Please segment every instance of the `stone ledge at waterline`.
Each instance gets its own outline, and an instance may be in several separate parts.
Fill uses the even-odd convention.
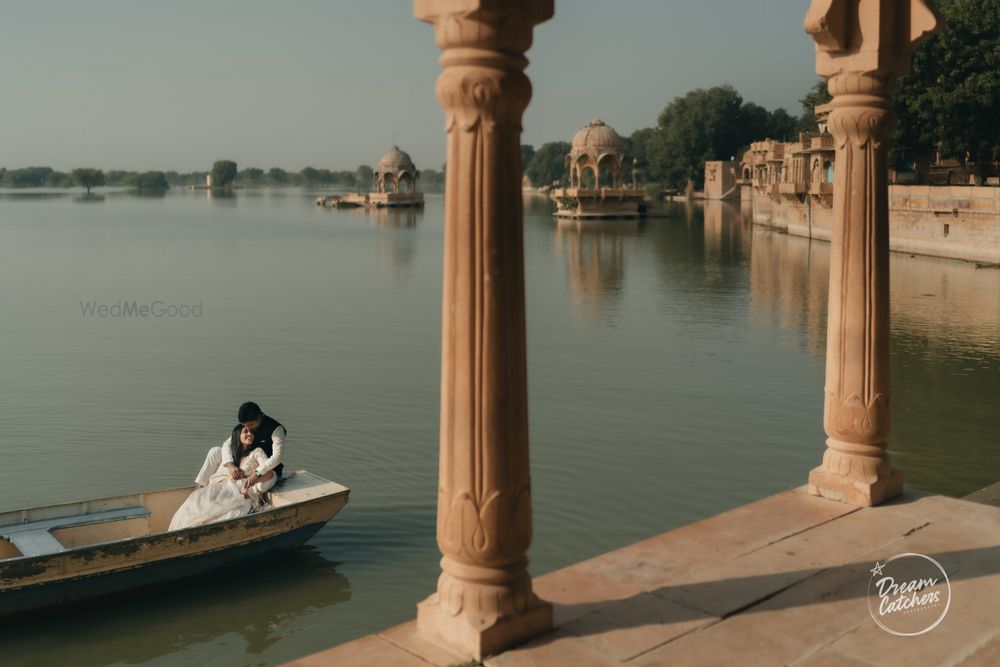
[[[804,666],[843,665],[871,666],[956,665],[963,667],[994,667],[1000,655],[1000,629],[995,622],[995,601],[1000,595],[1000,508],[907,489],[904,495],[877,507],[859,508],[806,494],[805,487],[785,491],[534,579],[534,591],[553,604],[556,629],[524,645],[484,660],[486,667],[516,667],[534,665],[800,665]],[[950,605],[942,622],[927,633],[902,639],[880,628],[870,614],[867,597],[874,564],[904,553],[925,554],[939,561],[950,579]],[[368,665],[465,665],[468,661],[419,637],[413,621],[295,661],[301,667]]]
[[[921,186],[891,185],[889,191],[890,250],[901,252],[965,260],[990,265],[1000,265],[1000,188],[976,186]],[[829,203],[808,195],[802,200],[796,195],[762,192],[757,188],[744,187],[744,202],[752,202],[754,223],[786,230],[790,234],[823,240],[830,240],[833,213]]]

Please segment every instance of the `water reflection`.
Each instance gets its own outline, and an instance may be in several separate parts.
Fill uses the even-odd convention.
[[[420,210],[413,208],[377,208],[365,212],[374,226],[381,229],[378,239],[378,250],[383,266],[397,274],[407,274],[409,268],[415,259],[418,240],[412,232],[417,226]]]
[[[1000,340],[1000,269],[978,269],[972,263],[894,253],[890,255],[891,285],[891,317],[893,337],[917,338],[953,354],[984,354],[991,357],[997,354],[997,344]],[[752,249],[750,279],[750,297],[756,319],[803,332],[807,350],[819,355],[825,354],[826,313],[829,284],[830,247],[829,243],[781,233],[761,226],[754,226],[752,232]]]
[[[703,205],[703,227],[705,243],[705,257],[715,264],[721,264],[731,261],[744,262],[751,257],[751,219],[739,208],[730,203],[721,201],[706,201]],[[695,217],[692,203],[688,202],[685,213],[689,220]]]
[[[37,189],[0,189],[0,200],[21,201],[25,201],[38,200],[36,201],[63,199],[70,197],[78,193],[73,191],[48,189],[41,188]]]
[[[77,203],[103,203],[106,199],[103,194],[95,193],[90,193],[77,196],[73,198],[73,201]]]
[[[972,263],[917,256],[912,257],[894,254],[891,263],[892,317],[894,330],[958,347],[970,352],[997,352],[997,345],[1000,341],[1000,268],[977,269]]]
[[[775,325],[801,333],[803,347],[816,356],[822,357],[825,353],[826,315],[829,274],[829,243],[784,234],[759,226],[753,226],[749,289],[753,320],[762,325]]]
[[[243,567],[221,574],[217,573],[47,612],[34,615],[5,621],[0,636],[5,641],[13,641],[40,659],[50,645],[52,628],[61,628],[61,645],[74,645],[73,665],[140,664],[165,655],[179,657],[187,649],[226,637],[233,650],[232,656],[260,655],[274,643],[287,638],[289,626],[298,618],[351,599],[350,581],[335,570],[338,563],[328,560],[315,548],[306,546],[275,562]],[[143,627],[141,638],[133,635],[131,629]]]
[[[101,192],[86,193],[82,188],[0,188],[0,201],[41,202],[59,200],[68,200],[77,203],[87,203],[102,202],[109,198],[125,197],[140,198],[162,198],[167,195],[168,190],[146,190],[140,191],[131,187],[119,186],[101,187]]]
[[[735,306],[735,301],[746,289],[746,267],[751,252],[750,223],[740,217],[738,209],[728,203],[718,201],[701,203],[689,202],[666,202],[664,210],[668,217],[650,221],[652,247],[659,260],[658,264],[665,286],[669,289],[679,289],[692,296],[695,315],[705,315],[712,311],[715,317],[723,316],[727,321],[740,316],[740,312],[730,309],[714,310],[700,306],[698,299],[715,300],[721,298]]]
[[[575,310],[593,323],[614,312],[623,293],[625,273],[625,238],[641,235],[643,222],[633,219],[588,220],[556,219],[553,230],[556,252],[565,258],[569,288]]]
[[[206,188],[205,191],[207,199],[216,205],[229,206],[235,206],[237,203],[237,195],[235,191],[231,190]]]
[[[406,228],[413,228],[417,226],[419,210],[411,207],[401,208],[394,208],[377,208],[371,209],[367,212],[375,225],[379,227]]]
[[[525,216],[532,216],[551,217],[554,210],[552,200],[546,195],[530,193],[524,193],[522,200],[523,204],[523,208]]]
[[[995,409],[1000,383],[1000,269],[977,269],[972,263],[893,253],[890,257],[890,283],[893,426],[889,448],[909,486],[955,496],[964,495],[1000,479],[995,453],[1000,443],[1000,413]],[[759,226],[753,228],[750,287],[753,320],[766,326],[777,326],[797,334],[803,348],[821,360],[825,356],[826,314],[829,285],[830,244],[780,233]]]

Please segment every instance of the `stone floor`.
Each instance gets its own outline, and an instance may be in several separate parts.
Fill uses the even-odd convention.
[[[485,660],[487,667],[651,665],[792,665],[805,667],[1000,666],[1000,507],[912,491],[881,507],[860,509],[809,495],[801,487],[775,495],[534,579],[536,592],[555,606],[556,630],[527,644]],[[941,562],[951,581],[951,604],[943,621],[931,631],[915,637],[898,637],[884,631],[870,618],[867,603],[868,582],[875,562],[905,552],[926,554]],[[388,665],[413,666],[470,664],[465,659],[420,640],[410,622],[299,660],[294,665]]]

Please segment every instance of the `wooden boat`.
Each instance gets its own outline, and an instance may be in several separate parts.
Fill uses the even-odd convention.
[[[270,493],[270,509],[238,518],[175,531],[167,530],[173,515],[195,487],[183,487],[117,497],[0,513],[0,616],[89,598],[183,577],[197,575],[232,563],[265,558],[305,543],[348,502],[349,488],[304,471],[287,474]]]

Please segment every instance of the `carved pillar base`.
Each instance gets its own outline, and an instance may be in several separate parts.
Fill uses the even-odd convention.
[[[822,464],[810,471],[808,482],[808,492],[814,495],[859,506],[872,507],[902,494],[903,486],[903,474],[893,468],[888,455],[880,448],[871,455],[855,454],[839,451],[830,442],[824,455]]]
[[[490,617],[451,613],[441,601],[438,592],[417,604],[417,620],[418,630],[424,638],[449,647],[461,655],[467,655],[478,661],[524,642],[553,628],[553,613],[551,604],[540,600],[533,594],[524,608],[515,614]]]

